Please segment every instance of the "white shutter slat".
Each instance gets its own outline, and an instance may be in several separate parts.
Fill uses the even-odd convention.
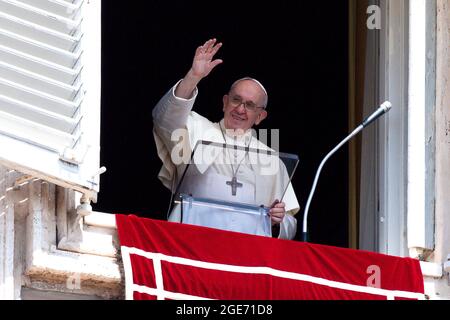
[[[43,92],[63,99],[72,100],[77,96],[81,89],[81,83],[78,83],[74,86],[65,84],[61,82],[58,82],[35,73],[30,72],[24,69],[21,69],[6,63],[0,61],[0,75],[5,79]]]
[[[24,37],[32,38],[38,41],[64,50],[73,51],[80,41],[82,34],[80,33],[75,37],[62,33],[53,30],[36,24],[4,13],[0,11],[0,28],[4,29]]]
[[[79,109],[82,101],[83,95],[73,101],[70,101],[46,94],[40,91],[29,88],[7,80],[0,77],[0,94],[25,103],[27,104],[31,104],[37,107],[42,108],[51,112],[55,112],[67,117],[74,117]]]
[[[81,118],[80,114],[76,118],[68,117],[33,106],[5,96],[0,95],[0,111],[8,113],[34,122],[43,125],[71,134],[74,132]]]
[[[83,3],[84,0],[61,0],[61,2],[66,2],[70,4],[77,5]]]
[[[8,47],[27,54],[33,55],[41,59],[50,61],[53,63],[61,65],[70,68],[74,67],[80,57],[82,50],[77,50],[73,52],[60,49],[37,41],[30,38],[24,37],[0,28],[0,43]]]
[[[52,12],[58,15],[68,18],[72,18],[76,17],[80,10],[81,4],[82,6],[82,1],[78,1],[77,3],[73,3],[68,1],[58,0],[51,0],[47,1],[37,0],[21,0],[21,2],[35,7],[43,10]]]
[[[92,177],[98,171],[100,159],[100,87],[101,55],[100,44],[101,0],[82,1],[84,0],[0,0],[0,163],[11,168],[84,193],[95,201],[99,186],[98,176]]]
[[[79,27],[81,19],[72,20],[53,13],[53,12],[44,10],[27,4],[20,1],[12,0],[0,0],[0,11],[7,14],[47,27],[59,32],[67,34],[74,35]]]
[[[56,152],[60,152],[61,145],[74,146],[80,135],[71,135],[39,124],[35,122],[31,121],[0,111],[0,132],[4,135],[50,150]]]
[[[34,73],[40,74],[46,77],[68,84],[74,84],[81,71],[81,67],[78,63],[75,68],[68,68],[34,56],[0,45],[0,61],[16,66],[19,68],[28,70]]]

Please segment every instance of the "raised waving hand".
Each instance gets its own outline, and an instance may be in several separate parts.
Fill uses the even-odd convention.
[[[201,79],[207,76],[215,67],[223,62],[221,59],[217,59],[213,60],[214,57],[222,45],[222,43],[216,43],[216,39],[210,39],[196,49],[191,70],[193,76]]]
[[[223,62],[221,59],[212,60],[222,45],[222,43],[217,43],[215,38],[207,41],[201,46],[196,49],[192,65],[190,69],[186,75],[176,88],[175,93],[177,97],[188,99],[192,97],[193,91],[199,82],[211,72],[215,67]]]

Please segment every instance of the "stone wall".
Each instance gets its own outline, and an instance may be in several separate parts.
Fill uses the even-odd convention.
[[[79,216],[76,211],[77,193],[38,179],[26,176],[0,166],[0,299],[43,298],[54,299],[60,296],[62,300],[67,298],[112,299],[124,299],[123,274],[116,229],[113,215],[94,213],[88,217]]]

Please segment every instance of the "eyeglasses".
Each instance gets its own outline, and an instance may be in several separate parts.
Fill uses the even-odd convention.
[[[254,102],[250,101],[243,101],[243,99],[239,96],[235,95],[237,96],[232,96],[229,101],[235,107],[237,107],[241,105],[242,104],[244,104],[245,109],[249,111],[254,112],[258,109],[262,109],[265,107],[260,107],[255,104]]]

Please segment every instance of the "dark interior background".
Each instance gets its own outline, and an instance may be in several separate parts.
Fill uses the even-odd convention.
[[[194,110],[215,122],[222,118],[222,98],[233,81],[244,76],[251,76],[260,80],[269,92],[269,116],[259,127],[280,129],[280,151],[299,154],[300,162],[293,183],[302,210],[297,214],[298,230],[296,239],[300,239],[303,212],[316,170],[321,160],[348,132],[347,107],[348,1],[303,1],[281,0],[263,3],[259,1],[232,1],[220,2],[175,0],[169,1],[153,0],[149,1],[102,1],[102,86],[101,165],[107,166],[107,172],[101,176],[101,187],[97,203],[93,205],[94,210],[115,213],[130,213],[156,219],[165,219],[170,195],[157,178],[162,163],[157,156],[152,133],[152,109],[162,95],[188,71],[196,47],[214,36],[224,44],[218,55],[224,62],[199,84],[199,94]],[[310,242],[346,247],[348,243],[348,157],[346,148],[342,148],[327,164],[322,172],[309,213]]]

